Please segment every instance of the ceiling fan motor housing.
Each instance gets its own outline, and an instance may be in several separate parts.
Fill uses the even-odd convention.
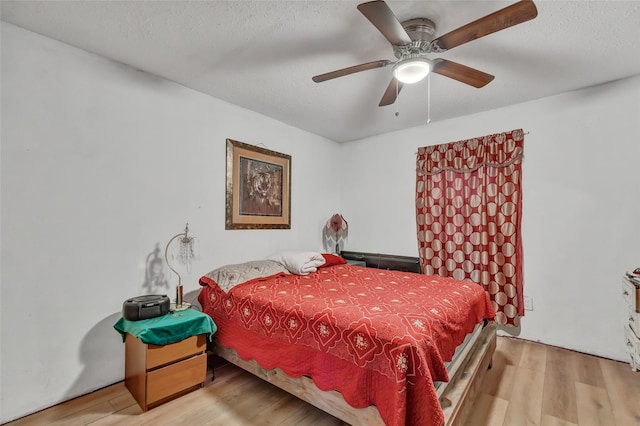
[[[399,46],[393,46],[394,54],[398,59],[403,59],[415,55],[423,55],[430,52],[431,41],[435,38],[436,26],[434,22],[426,18],[414,18],[401,23],[406,32],[412,41],[410,44]]]

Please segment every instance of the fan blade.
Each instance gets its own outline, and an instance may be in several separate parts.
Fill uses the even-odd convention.
[[[381,68],[387,66],[393,62],[386,60],[377,60],[379,61],[374,61],[357,65],[330,72],[312,77],[312,80],[317,83],[340,77],[359,72],[377,68]]]
[[[393,77],[387,88],[379,104],[380,107],[390,105],[396,101],[397,95],[401,91],[402,87],[402,83],[397,80],[397,79]]]
[[[532,0],[523,0],[463,26],[437,38],[432,41],[433,51],[445,51],[460,45],[521,23],[531,20],[537,16],[537,9]]]
[[[494,78],[494,76],[464,65],[440,58],[432,61],[432,72],[445,76],[477,88],[480,88],[491,82]]]
[[[385,37],[392,45],[400,46],[412,43],[412,41],[400,22],[385,2],[380,0],[359,4],[357,8]]]

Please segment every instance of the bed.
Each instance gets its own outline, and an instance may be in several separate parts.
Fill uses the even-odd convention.
[[[341,257],[324,255],[323,263],[307,270],[299,270],[281,258],[247,263],[218,269],[200,278],[201,290],[198,299],[203,309],[217,323],[216,346],[218,355],[351,424],[399,426],[457,424],[469,407],[465,403],[477,388],[495,346],[495,327],[486,324],[495,314],[482,287],[469,282],[400,271],[382,270],[345,264]]]

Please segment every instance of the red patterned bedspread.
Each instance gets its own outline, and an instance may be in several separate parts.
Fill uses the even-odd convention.
[[[202,277],[200,283],[203,288],[198,298],[205,312],[211,316],[218,326],[217,338],[222,346],[235,349],[242,359],[255,359],[263,368],[270,369],[278,367],[291,377],[310,376],[321,390],[338,390],[350,405],[359,409],[374,404],[387,425],[442,425],[443,416],[432,381],[448,381],[444,363],[451,360],[456,348],[476,324],[495,315],[482,287],[470,282],[417,274],[343,265],[325,267],[307,276],[288,275],[240,284],[225,294],[210,278]]]

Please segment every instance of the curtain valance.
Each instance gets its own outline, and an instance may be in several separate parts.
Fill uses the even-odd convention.
[[[524,134],[522,128],[510,132],[491,135],[439,145],[422,147],[418,149],[417,168],[418,175],[434,175],[449,170],[463,173],[472,172],[483,166],[500,167],[505,167],[523,159],[523,146]]]

